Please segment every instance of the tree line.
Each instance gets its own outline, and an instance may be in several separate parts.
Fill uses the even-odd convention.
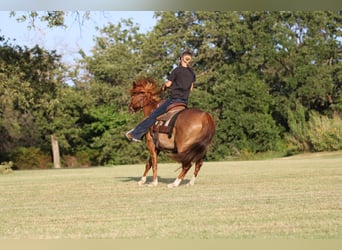
[[[31,48],[11,44],[11,39],[0,36],[0,161],[12,161],[17,169],[52,167],[51,137],[57,139],[63,167],[91,166],[140,163],[146,161],[147,155],[144,145],[128,143],[122,133],[137,124],[142,118],[142,114],[132,114],[128,112],[129,90],[134,80],[142,76],[155,78],[161,85],[176,64],[180,53],[188,49],[194,53],[193,67],[197,77],[196,87],[190,97],[189,106],[209,111],[216,118],[217,130],[212,146],[206,156],[206,160],[227,160],[271,152],[281,155],[288,155],[310,151],[329,151],[342,149],[342,92],[342,48],[341,44],[342,30],[342,17],[338,12],[324,11],[201,11],[197,12],[183,11],[173,12],[154,12],[157,22],[151,31],[144,33],[139,32],[139,26],[129,19],[116,23],[109,23],[100,29],[100,35],[94,39],[95,43],[90,56],[81,51],[82,58],[71,68],[61,62],[61,56],[54,51],[48,51],[38,46]],[[59,12],[55,15],[50,13],[54,21],[62,19],[63,13]],[[166,154],[161,156],[164,161],[168,159]]]

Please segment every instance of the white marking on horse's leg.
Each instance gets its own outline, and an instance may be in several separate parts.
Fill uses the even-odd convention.
[[[193,175],[191,179],[188,183],[187,186],[193,186],[195,183],[196,177]]]
[[[158,186],[158,177],[157,179],[148,184],[148,187],[154,187]]]
[[[146,180],[146,176],[142,176],[144,177],[141,177],[141,179],[138,183],[139,186],[141,186],[145,184]]]
[[[182,180],[182,179],[177,178],[173,183],[169,184],[168,185],[169,189],[170,188],[178,187]]]

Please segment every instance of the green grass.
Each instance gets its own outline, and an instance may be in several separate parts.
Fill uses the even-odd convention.
[[[159,186],[155,188],[137,186],[137,182],[143,171],[144,165],[134,165],[80,169],[17,171],[7,175],[0,175],[0,239],[98,239],[102,238],[119,239],[244,239],[248,238],[269,239],[335,239],[342,238],[342,152],[331,154],[305,155],[297,157],[258,161],[218,162],[205,162],[194,187],[186,187],[184,182],[177,189],[168,189],[167,184],[173,181],[179,171],[178,164],[159,164]],[[191,169],[186,178],[190,179],[193,169]]]

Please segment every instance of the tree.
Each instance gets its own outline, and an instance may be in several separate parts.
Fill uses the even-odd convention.
[[[18,146],[29,147],[37,147],[48,153],[50,148],[50,138],[56,138],[56,133],[58,121],[58,113],[61,108],[60,99],[63,83],[63,66],[59,61],[60,58],[54,51],[48,52],[37,46],[30,49],[17,46],[12,46],[6,42],[0,48],[1,57],[0,64],[2,65],[0,74],[1,78],[0,82],[1,86],[0,111],[1,111],[0,124],[1,130],[4,135],[0,148],[3,153],[14,151]],[[65,121],[61,122],[65,125]]]
[[[16,145],[21,144],[28,145],[32,145],[34,142],[33,117],[28,108],[32,105],[33,95],[29,80],[25,79],[25,74],[21,67],[21,60],[27,52],[20,47],[13,47],[10,45],[8,40],[3,39],[3,43],[0,47],[0,127],[1,135],[0,148],[1,156],[4,157],[4,154],[14,149]]]

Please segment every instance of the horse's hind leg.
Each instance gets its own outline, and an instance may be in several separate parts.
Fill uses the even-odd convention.
[[[195,168],[194,173],[191,179],[187,184],[187,186],[193,186],[195,183],[195,181],[199,171],[200,171],[201,167],[203,163],[203,159],[201,159],[197,161],[195,165]]]
[[[170,188],[178,187],[181,182],[187,173],[188,171],[191,167],[191,163],[187,165],[182,164],[184,165],[182,165],[182,170],[180,174],[178,176],[173,183],[169,184],[168,185],[169,189]]]

